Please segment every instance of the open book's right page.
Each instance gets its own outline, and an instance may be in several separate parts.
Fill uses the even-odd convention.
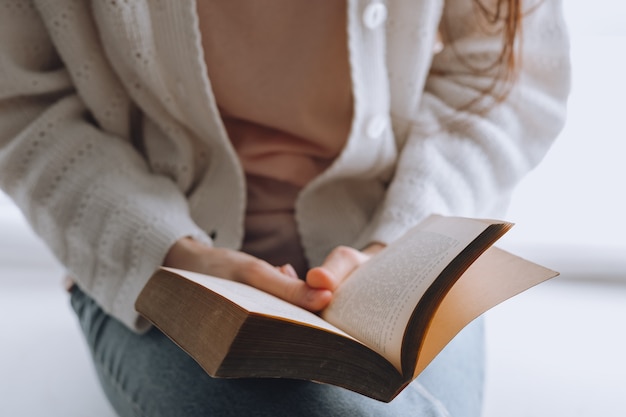
[[[388,359],[400,372],[402,368],[401,361],[402,339],[408,322],[415,307],[425,292],[448,264],[468,245],[490,225],[489,221],[461,218],[432,216],[403,236],[356,270],[341,286],[336,292],[332,302],[323,312],[324,319],[355,337]]]
[[[472,321],[491,308],[512,297],[538,284],[556,276],[557,272],[514,255],[496,247],[491,247],[484,252],[465,272],[448,292],[435,313],[424,337],[419,356],[414,367],[413,376],[417,377],[454,336]]]

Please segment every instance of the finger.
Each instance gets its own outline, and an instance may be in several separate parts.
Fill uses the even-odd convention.
[[[288,276],[295,278],[299,278],[297,273],[291,264],[287,264],[277,267],[280,272]]]
[[[294,275],[283,272],[262,261],[254,261],[243,267],[239,274],[237,280],[267,292],[291,303],[311,311],[320,311],[329,303],[332,296],[331,292],[322,288],[311,288],[305,281],[298,279],[294,279],[295,271],[293,271]]]
[[[328,290],[311,288],[302,280],[294,278],[297,274],[293,268],[284,266],[276,268],[266,262],[247,254],[238,251],[216,248],[206,248],[202,257],[202,267],[198,271],[216,276],[241,282],[257,288],[311,311],[318,311],[324,308],[330,301],[332,294]]]
[[[343,246],[339,246],[332,251],[321,266],[313,268],[307,273],[306,282],[313,288],[327,289],[333,291],[360,265],[370,258],[369,256],[353,248]]]

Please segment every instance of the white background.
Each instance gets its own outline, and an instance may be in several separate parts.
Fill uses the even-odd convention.
[[[488,359],[485,417],[626,417],[626,201],[624,197],[626,185],[626,0],[563,0],[572,38],[573,86],[566,127],[545,160],[521,185],[515,196],[508,218],[518,224],[502,244],[563,272],[561,278],[536,288],[497,307],[487,315]],[[106,417],[113,416],[98,387],[84,346],[60,285],[60,268],[31,233],[17,210],[0,193],[0,416],[85,416]]]
[[[512,240],[522,243],[559,244],[605,247],[626,250],[626,98],[626,0],[565,0],[565,11],[571,35],[573,74],[573,87],[569,102],[568,119],[564,130],[543,162],[519,187],[508,216],[519,224]]]

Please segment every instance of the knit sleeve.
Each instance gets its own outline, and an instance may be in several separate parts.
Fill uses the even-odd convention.
[[[81,53],[80,45],[66,45],[63,52],[56,46],[62,40],[59,27],[69,34],[63,16],[72,12],[74,21],[81,21],[78,2],[75,10],[59,12],[59,18],[43,22],[35,6],[28,1],[0,0],[0,137],[0,186],[18,205],[34,230],[45,242],[82,288],[87,292],[108,312],[136,331],[145,329],[147,325],[134,310],[134,301],[150,275],[162,262],[170,246],[182,236],[194,236],[209,243],[211,239],[191,220],[185,196],[171,179],[151,173],[146,161],[131,143],[131,104],[112,72],[101,61],[97,43],[85,57],[84,66],[70,69],[64,66],[64,54]],[[99,113],[92,111],[80,94],[80,87],[96,89],[89,96],[97,97],[96,91],[102,91]],[[86,15],[81,24],[87,27],[91,24]]]
[[[447,35],[442,51],[435,55],[418,111],[414,114],[408,137],[402,148],[394,178],[369,230],[369,241],[389,242],[431,213],[468,216],[502,216],[511,193],[517,183],[540,162],[563,126],[570,78],[568,37],[562,15],[560,0],[543,0],[534,5],[524,2],[523,36],[519,44],[521,55],[519,77],[504,102],[490,104],[490,95],[482,96],[497,76],[497,67],[493,66],[502,48],[501,34],[489,30],[487,25],[478,18],[472,0],[447,0],[442,21],[442,32]]]

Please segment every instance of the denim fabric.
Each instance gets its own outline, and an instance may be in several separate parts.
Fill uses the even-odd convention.
[[[155,417],[250,416],[280,417],[285,416],[362,416],[479,417],[481,410],[484,364],[483,327],[481,319],[476,321],[455,338],[425,371],[422,375],[388,405],[337,387],[309,382],[283,379],[216,379],[207,375],[194,360],[155,328],[143,335],[133,333],[120,323],[103,312],[92,299],[74,287],[71,301],[93,356],[94,364],[104,392],[120,417],[143,416]]]

